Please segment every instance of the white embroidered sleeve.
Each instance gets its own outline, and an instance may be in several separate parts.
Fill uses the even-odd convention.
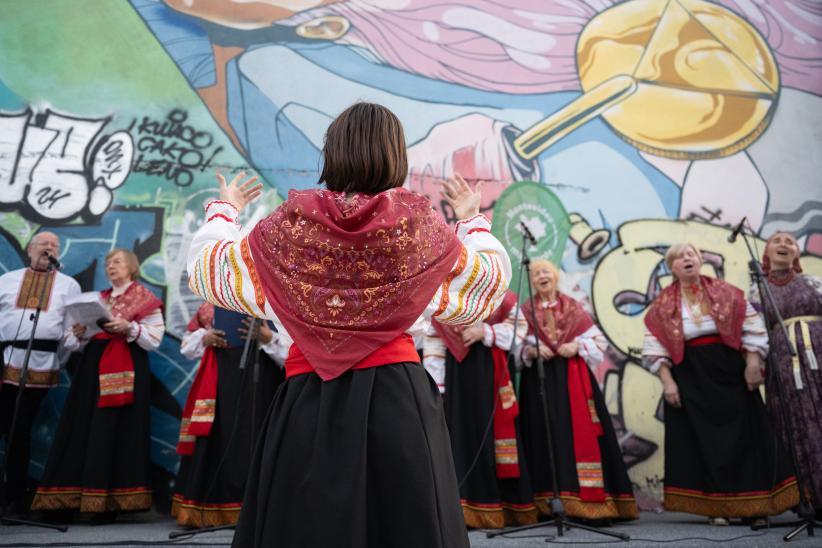
[[[642,366],[655,375],[663,364],[672,364],[669,354],[659,341],[650,331],[646,329],[643,337],[642,358]]]
[[[147,351],[152,351],[157,350],[160,346],[165,329],[164,320],[160,308],[156,309],[138,322],[132,321],[126,338],[129,343],[135,342],[142,348]]]
[[[604,352],[607,347],[607,341],[604,335],[596,325],[592,325],[590,328],[574,339],[579,345],[579,355],[586,363],[591,370],[595,369],[604,359]]]
[[[487,318],[496,308],[503,298],[511,276],[511,267],[510,260],[503,246],[490,232],[490,223],[484,215],[478,215],[469,219],[458,222],[455,227],[458,238],[462,244],[461,252],[452,270],[437,290],[424,314],[426,318],[434,318],[445,324],[464,325],[471,325]]]
[[[523,341],[528,331],[528,324],[521,311],[517,314],[517,304],[509,312],[506,318],[501,322],[492,325],[487,323],[483,324],[484,333],[483,344],[488,347],[495,346],[507,352],[511,349],[511,344],[516,331],[516,343],[513,351],[517,352]]]
[[[439,337],[434,328],[430,326],[425,335],[423,343],[423,366],[435,382],[441,394],[445,392],[445,360],[447,348],[443,340]]]
[[[190,245],[187,260],[187,268],[189,276],[189,287],[193,292],[214,305],[255,317],[271,319],[278,331],[284,331],[272,308],[267,301],[255,267],[249,244],[246,237],[241,237],[240,226],[236,221],[239,212],[231,203],[214,199],[205,206],[206,221],[195,234]]]
[[[746,306],[746,316],[743,323],[742,344],[743,349],[752,352],[758,352],[763,358],[767,355],[769,346],[768,335],[766,331],[764,323],[759,313],[753,307],[749,302]]]
[[[180,351],[183,356],[189,359],[198,359],[202,357],[205,350],[205,348],[202,342],[204,337],[208,330],[204,328],[199,328],[197,329],[186,333],[183,337],[181,342]]]

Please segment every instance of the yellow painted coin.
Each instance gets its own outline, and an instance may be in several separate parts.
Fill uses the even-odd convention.
[[[578,71],[583,90],[589,92],[615,78],[631,77],[636,83],[636,89],[601,111],[602,117],[624,138],[642,150],[665,157],[688,159],[712,158],[730,155],[746,147],[765,130],[774,109],[780,86],[777,65],[764,38],[740,16],[725,8],[702,0],[632,0],[604,11],[591,20],[580,35],[577,46]],[[578,104],[577,110],[586,110]]]

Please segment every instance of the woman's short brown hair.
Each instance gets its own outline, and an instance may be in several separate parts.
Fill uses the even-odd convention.
[[[134,252],[130,250],[122,248],[114,248],[105,255],[105,262],[108,262],[110,258],[119,253],[123,254],[126,260],[126,263],[129,269],[130,277],[132,281],[136,280],[139,276],[140,263],[138,258]]]
[[[334,191],[374,194],[403,185],[408,169],[405,142],[402,125],[399,120],[389,109],[377,104],[361,102],[350,106],[332,122],[326,133],[323,151],[323,166],[319,182],[325,182],[328,189]]]

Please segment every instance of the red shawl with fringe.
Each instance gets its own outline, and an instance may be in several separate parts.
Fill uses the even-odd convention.
[[[746,310],[746,300],[742,290],[722,280],[700,275],[700,285],[707,303],[707,308],[717,327],[718,334],[724,343],[731,348],[740,349]],[[680,364],[684,358],[685,341],[683,328],[681,294],[681,283],[677,280],[660,292],[651,305],[644,319],[647,328],[666,350],[674,364]]]
[[[437,289],[460,258],[465,259],[465,250],[441,215],[433,209],[427,198],[400,187],[376,195],[356,194],[348,199],[344,193],[321,190],[290,191],[288,199],[271,215],[256,225],[248,237],[256,271],[267,300],[301,352],[323,380],[334,379],[409,328],[429,304]]]
[[[581,500],[588,502],[605,502],[605,494],[600,451],[598,438],[603,434],[601,422],[595,407],[593,396],[592,374],[581,356],[577,355],[567,360],[567,388],[569,397],[576,465]],[[530,301],[523,304],[523,311],[532,333],[537,332],[541,344],[546,344],[556,354],[558,348],[564,344],[572,341],[594,325],[592,320],[579,303],[566,295],[558,292],[556,302],[550,307],[543,307],[539,300],[536,309],[537,326],[533,326],[533,321]]]
[[[113,334],[102,332],[94,336],[95,339],[110,340],[104,350],[99,365],[99,392],[98,407],[117,407],[133,403],[134,365],[125,335]],[[130,321],[138,322],[158,308],[162,309],[163,303],[149,289],[137,282],[133,282],[120,296],[112,297],[113,288],[101,291],[101,296],[105,302],[109,302],[111,315]]]

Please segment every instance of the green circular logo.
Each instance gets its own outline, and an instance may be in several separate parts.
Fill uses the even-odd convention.
[[[523,233],[520,222],[526,226],[537,241],[536,245],[528,244],[527,252],[530,258],[545,258],[558,265],[562,258],[570,230],[568,215],[558,197],[543,184],[529,181],[523,181],[512,184],[503,191],[496,202],[493,213],[492,233],[501,241],[508,252],[512,262],[513,274],[510,287],[515,290],[519,285],[519,272],[518,263],[522,260]]]

